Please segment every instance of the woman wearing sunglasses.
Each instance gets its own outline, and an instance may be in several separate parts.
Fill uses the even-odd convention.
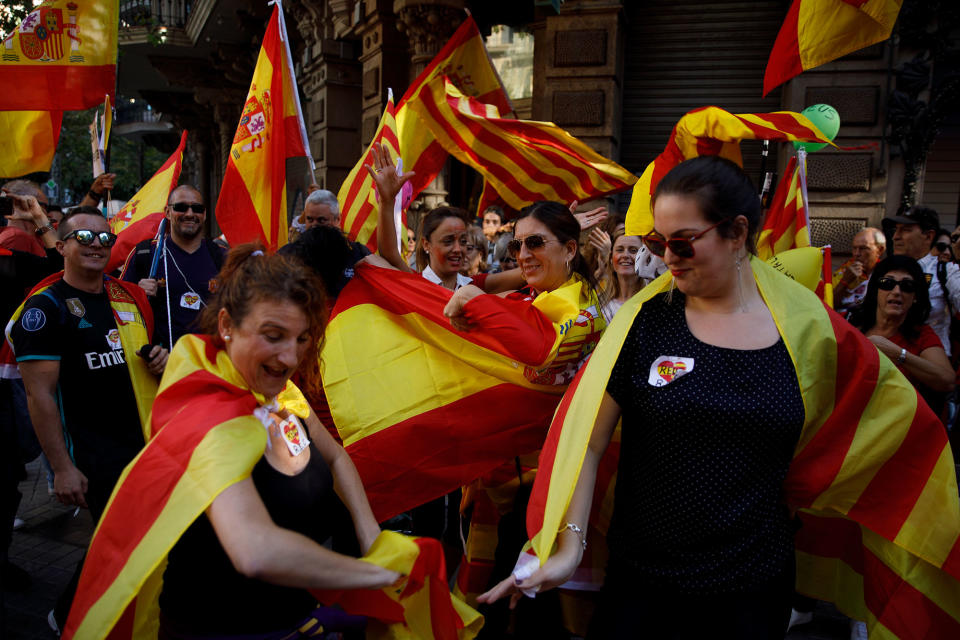
[[[930,311],[928,288],[924,274],[916,261],[906,256],[896,255],[887,258],[877,264],[871,276],[862,307],[851,320],[886,356],[890,358],[917,389],[937,414],[944,403],[942,393],[952,390],[955,376],[939,338],[926,322]]]
[[[641,621],[644,638],[716,637],[758,640],[784,636],[789,619],[796,567],[793,510],[819,497],[840,509],[852,495],[845,476],[817,485],[822,457],[805,458],[798,442],[808,442],[815,431],[825,446],[842,448],[843,438],[866,410],[861,402],[883,403],[883,424],[867,423],[883,430],[922,428],[936,443],[932,454],[935,461],[946,438],[930,411],[912,400],[916,393],[885,358],[878,362],[873,345],[828,311],[815,295],[753,258],[754,240],[763,216],[753,183],[738,166],[723,158],[708,156],[682,162],[661,179],[652,198],[653,230],[642,238],[649,251],[662,257],[669,271],[624,304],[557,411],[546,442],[526,519],[533,553],[522,553],[513,574],[478,599],[488,603],[510,594],[512,606],[524,595],[562,585],[574,575],[592,541],[586,534],[595,495],[608,495],[610,486],[598,485],[598,469],[618,424],[622,421],[613,511],[606,539],[609,555],[604,584],[587,638],[635,638]],[[855,459],[849,466],[882,464],[898,445],[882,441],[868,459]],[[841,343],[850,372],[873,365],[872,375],[841,376],[834,358]],[[834,410],[848,419],[828,420]],[[885,393],[871,393],[881,383]]]

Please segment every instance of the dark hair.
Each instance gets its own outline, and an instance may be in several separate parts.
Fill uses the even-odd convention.
[[[74,216],[83,215],[93,215],[105,219],[102,211],[95,207],[86,205],[74,207],[65,212],[61,220],[58,225],[58,234],[61,240],[73,230],[73,226],[70,222]]]
[[[344,270],[352,265],[352,249],[349,242],[340,229],[326,225],[317,225],[309,228],[300,235],[297,240],[282,247],[277,253],[284,255],[294,256],[311,268],[322,281],[327,295],[336,298],[344,285]]]
[[[756,189],[750,179],[739,166],[727,159],[717,156],[700,156],[681,163],[668,172],[660,181],[651,200],[651,209],[659,197],[666,195],[686,196],[695,199],[707,221],[713,223],[740,215],[746,216],[748,226],[746,246],[749,253],[756,254],[756,236],[762,223],[762,209]],[[735,238],[739,231],[735,222],[731,219],[718,226],[717,230],[722,237]]]
[[[550,231],[561,243],[565,244],[572,240],[576,245],[575,255],[571,263],[572,271],[581,275],[591,288],[596,289],[598,284],[594,275],[580,251],[579,239],[581,231],[579,223],[566,205],[551,201],[540,201],[524,208],[516,219],[516,223],[527,216],[532,217],[547,227]]]
[[[486,273],[488,267],[486,259],[487,257],[487,240],[481,229],[475,225],[469,225],[467,229],[468,242],[474,244],[480,256],[479,273]]]
[[[926,277],[916,260],[905,255],[893,255],[877,263],[872,271],[864,299],[851,318],[851,323],[863,332],[872,329],[876,324],[878,289],[878,281],[889,272],[899,270],[907,272],[917,284],[913,305],[909,309],[899,331],[906,339],[915,339],[919,334],[920,328],[926,321],[930,312],[930,301]]]
[[[310,324],[308,331],[311,346],[298,367],[306,392],[313,395],[320,390],[319,351],[327,318],[327,307],[323,288],[317,277],[298,259],[284,255],[253,255],[256,251],[263,252],[263,246],[257,242],[240,245],[230,251],[218,276],[215,294],[200,314],[199,325],[202,331],[213,338],[214,343],[221,349],[224,345],[218,331],[218,315],[221,308],[226,309],[234,323],[240,324],[255,304],[263,301],[292,302],[302,310]]]
[[[500,206],[494,205],[488,205],[480,215],[481,222],[486,213],[490,212],[496,214],[500,219],[501,225],[505,219],[505,215],[504,211]]]
[[[422,218],[417,235],[416,260],[418,271],[423,271],[429,264],[429,256],[422,245],[422,238],[428,241],[431,235],[445,219],[452,217],[461,219],[467,228],[471,223],[471,216],[464,210],[456,207],[446,206],[441,206],[433,209]]]

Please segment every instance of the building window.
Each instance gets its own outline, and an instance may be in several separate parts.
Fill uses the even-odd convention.
[[[511,100],[519,100],[532,97],[533,87],[533,66],[534,38],[531,33],[516,30],[506,25],[494,25],[490,36],[486,37],[486,48]]]

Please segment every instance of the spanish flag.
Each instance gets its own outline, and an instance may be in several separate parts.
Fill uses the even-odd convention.
[[[802,181],[801,168],[798,164],[797,157],[791,157],[784,174],[776,191],[757,240],[757,254],[760,259],[765,260],[788,249],[807,247],[811,245],[807,210]]]
[[[378,208],[376,192],[373,180],[364,165],[372,165],[371,150],[374,144],[382,144],[389,150],[391,158],[400,158],[401,154],[398,141],[392,90],[388,94],[388,101],[377,130],[371,143],[342,184],[338,196],[341,212],[341,225],[350,240],[363,244],[375,252],[377,247],[377,212]]]
[[[118,47],[119,3],[115,0],[48,0],[29,12],[19,26],[4,40],[0,57],[0,85],[8,89],[0,93],[0,110],[24,111],[29,110],[61,111],[66,110],[83,110],[102,103],[106,94],[114,98]]]
[[[903,0],[794,0],[774,44],[765,70],[763,96],[767,95],[772,89],[803,72],[889,38],[901,7]]]
[[[796,537],[798,592],[836,603],[843,612],[867,623],[872,638],[960,638],[960,507],[952,455],[943,426],[889,359],[880,355],[876,347],[805,288],[789,281],[757,258],[751,264],[760,290],[793,360],[804,404],[805,423],[783,488],[787,505],[798,512],[803,525]],[[671,275],[664,274],[621,308],[591,358],[563,398],[549,431],[527,513],[530,550],[522,555],[520,565],[542,564],[552,551],[571,498],[610,372],[642,303],[670,287]]]
[[[225,488],[248,476],[266,447],[266,430],[253,411],[270,400],[250,390],[226,354],[205,337],[189,335],[179,340],[171,354],[153,408],[149,445],[124,469],[92,540],[69,617],[63,633],[63,638],[156,638],[158,627],[158,602],[167,555],[182,534]],[[409,574],[408,586],[399,594],[389,587],[381,592],[316,593],[325,601],[341,603],[349,612],[378,617],[389,625],[383,637],[411,637],[404,625],[413,623],[423,638],[473,638],[480,624],[476,612],[454,603],[447,592],[441,554],[394,534],[384,533],[375,541],[366,560]],[[303,418],[310,410],[300,391],[291,382],[277,400],[281,407]]]
[[[0,111],[0,131],[6,132],[0,138],[0,177],[13,178],[36,172],[46,172],[50,170],[58,142],[62,119],[62,111]]]
[[[162,220],[169,195],[177,185],[182,167],[182,158],[188,133],[184,129],[178,147],[157,171],[110,221],[111,231],[118,236],[105,271],[110,272],[126,263],[138,243],[154,237]]]
[[[626,219],[626,234],[631,235],[644,235],[653,229],[653,220],[650,201],[658,183],[671,169],[686,160],[703,155],[719,155],[742,166],[742,158],[739,145],[740,140],[751,139],[778,141],[808,141],[832,144],[812,122],[801,114],[793,112],[777,112],[761,114],[732,114],[716,106],[708,106],[693,110],[682,117],[675,126],[664,150],[655,160],[648,165],[634,187]]]
[[[229,154],[228,161],[216,208],[216,218],[231,245],[260,240],[268,250],[274,251],[287,242],[286,159],[300,156],[309,156],[307,139],[299,102],[282,10],[279,1],[275,6],[263,40],[250,88]]]
[[[465,309],[467,317],[488,329],[465,332],[455,330],[442,312],[452,293],[416,275],[362,265],[336,302],[321,351],[321,372],[331,413],[346,449],[362,477],[373,512],[380,521],[445,494],[515,456],[536,451],[543,442],[545,428],[565,386],[541,374],[545,364],[579,356],[577,335],[581,344],[603,329],[580,313],[583,295],[597,307],[595,300],[575,278],[553,292],[540,294],[532,303],[486,295],[472,300]]]
[[[448,154],[434,138],[431,129],[421,116],[413,111],[410,104],[433,78],[446,75],[462,94],[475,98],[480,103],[493,105],[500,114],[512,113],[512,107],[498,75],[486,51],[482,36],[472,16],[468,16],[432,61],[408,88],[397,107],[396,118],[404,169],[416,171],[416,176],[412,179],[413,197],[430,184],[442,168]]]
[[[515,210],[541,200],[564,202],[583,201],[608,195],[628,189],[637,179],[635,175],[601,155],[553,123],[501,118],[496,107],[465,95],[445,76],[432,78],[407,106],[415,111],[447,152],[484,175],[484,200],[501,199]]]

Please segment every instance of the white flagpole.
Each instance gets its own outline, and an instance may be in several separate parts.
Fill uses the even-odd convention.
[[[307,133],[299,99],[299,91],[292,61],[292,56],[286,29],[283,7],[281,0],[269,0],[268,5],[278,4],[279,12],[279,25],[280,37],[284,44],[288,69],[294,94],[294,100],[302,142],[304,148],[310,165],[312,183],[316,183],[315,174],[315,163],[310,148]]]

